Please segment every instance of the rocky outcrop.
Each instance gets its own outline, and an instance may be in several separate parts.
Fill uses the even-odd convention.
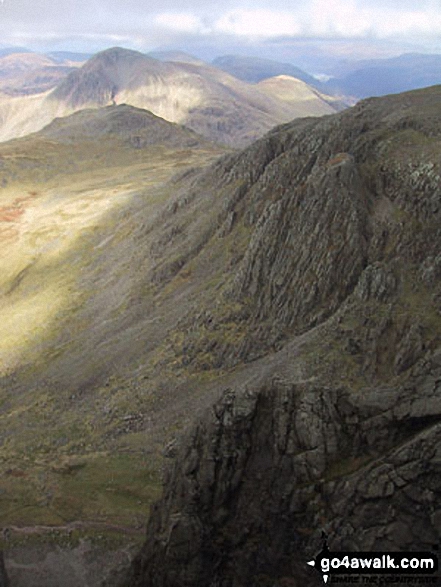
[[[130,586],[181,586],[316,585],[316,576],[308,572],[305,562],[319,553],[322,530],[328,534],[332,549],[338,551],[368,551],[431,550],[440,533],[441,447],[441,351],[431,357],[422,374],[416,375],[404,386],[396,388],[371,388],[356,396],[343,388],[318,386],[313,383],[292,384],[285,381],[272,381],[258,390],[229,390],[187,440],[175,458],[162,502],[153,512],[148,531],[148,541],[133,565]]]
[[[330,318],[357,287],[379,288],[381,282],[368,284],[368,279],[381,280],[381,271],[389,276],[376,297],[393,296],[399,298],[421,282],[418,272],[424,271],[424,283],[432,290],[430,306],[439,303],[438,257],[441,171],[438,161],[440,127],[434,116],[439,87],[427,91],[381,100],[368,100],[341,114],[323,119],[301,120],[279,128],[238,155],[227,156],[195,182],[193,204],[184,204],[174,222],[181,232],[160,249],[169,270],[169,258],[179,256],[171,271],[163,271],[155,274],[168,278],[178,273],[188,261],[185,251],[191,247],[193,259],[216,234],[226,263],[222,282],[216,293],[216,304],[197,309],[182,319],[182,338],[186,342],[178,351],[186,365],[200,366],[202,356],[207,367],[231,367],[278,350],[291,336],[300,334]],[[408,365],[405,355],[412,352],[412,344],[419,345],[417,331],[413,329],[413,338],[395,368]],[[186,209],[204,216],[204,230],[184,216]],[[210,213],[201,206],[203,201],[213,203],[210,231],[205,230]]]
[[[222,160],[212,172],[219,185],[236,186],[225,199],[221,239],[233,238],[239,226],[249,235],[213,308],[200,308],[183,323],[185,345],[177,350],[190,365],[203,352],[220,365],[237,365],[260,356],[250,367],[235,368],[237,381],[246,368],[255,374],[244,386],[230,377],[229,389],[173,452],[163,496],[151,515],[145,546],[135,560],[127,584],[133,587],[227,587],[316,585],[319,577],[304,563],[320,551],[322,532],[328,533],[331,550],[430,550],[440,536],[441,452],[441,287],[439,267],[441,220],[439,166],[441,127],[435,115],[440,88],[420,92],[362,103],[351,111],[323,120],[304,121],[281,128],[238,156]],[[224,325],[236,320],[236,340],[222,340]],[[224,166],[223,185],[218,175]]]

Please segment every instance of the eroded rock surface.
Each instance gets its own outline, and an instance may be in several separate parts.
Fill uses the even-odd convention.
[[[245,368],[256,373],[247,385],[232,383],[205,417],[173,451],[163,497],[152,513],[145,545],[135,561],[126,584],[135,587],[230,587],[319,584],[318,577],[304,562],[320,550],[322,530],[328,534],[331,550],[430,550],[440,537],[441,451],[441,286],[439,266],[441,235],[441,127],[439,115],[440,87],[361,103],[352,110],[323,120],[303,121],[281,127],[239,155],[229,156],[211,170],[214,180],[232,188],[225,204],[220,238],[228,238],[241,228],[248,237],[232,263],[224,288],[212,307],[203,307],[181,321],[185,344],[173,348],[179,360],[197,367],[201,352],[207,365],[236,366],[237,382]]]

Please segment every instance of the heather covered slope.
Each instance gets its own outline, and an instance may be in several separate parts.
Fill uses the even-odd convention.
[[[430,550],[440,534],[439,502],[441,490],[440,448],[441,431],[440,374],[441,310],[440,237],[441,134],[439,86],[402,95],[364,101],[351,110],[325,119],[298,121],[279,128],[238,155],[230,155],[207,173],[214,174],[213,189],[228,195],[219,218],[218,238],[234,244],[234,253],[217,276],[215,296],[188,313],[168,340],[168,364],[181,373],[235,368],[229,375],[217,380],[219,398],[181,443],[174,445],[163,498],[152,512],[145,544],[123,585],[138,586],[181,586],[318,585],[324,581],[304,564],[321,549],[321,530],[327,531],[331,550]],[[164,261],[178,243],[188,242],[183,236],[162,251]],[[203,263],[206,249],[199,249],[199,264]]]
[[[162,62],[135,51],[118,48],[114,48],[96,54],[81,67],[74,70],[54,89],[38,96],[0,99],[0,139],[5,140],[26,134],[40,129],[55,117],[69,114],[80,109],[126,103],[147,110],[171,122],[183,124],[209,139],[236,147],[247,144],[277,125],[303,115],[302,104],[298,109],[294,101],[286,101],[260,91],[258,87],[241,81],[220,70],[202,63]],[[323,114],[319,103],[315,114]]]

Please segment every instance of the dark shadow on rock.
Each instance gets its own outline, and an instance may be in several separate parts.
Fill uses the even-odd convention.
[[[1,550],[0,552],[0,587],[10,587],[10,585],[7,574],[4,562],[3,552]]]

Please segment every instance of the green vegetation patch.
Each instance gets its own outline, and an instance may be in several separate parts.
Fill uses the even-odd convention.
[[[7,471],[2,475],[0,483],[0,517],[3,526],[31,526],[40,525],[61,527],[73,522],[92,523],[105,523],[109,526],[138,528],[144,525],[148,515],[150,505],[160,496],[161,484],[158,462],[154,460],[149,461],[138,454],[119,454],[117,455],[100,455],[95,457],[64,459],[50,467],[44,464],[35,464]]]
[[[161,485],[158,472],[154,464],[128,454],[101,457],[90,461],[84,466],[59,475],[57,487],[52,501],[54,509],[66,520],[71,521],[77,519],[101,520],[126,525],[132,525],[141,522],[147,516],[150,504],[158,498],[161,490]]]

